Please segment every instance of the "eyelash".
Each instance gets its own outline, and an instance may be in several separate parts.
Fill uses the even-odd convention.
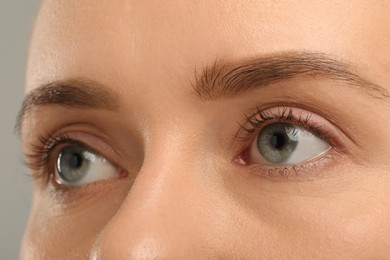
[[[43,179],[47,182],[51,178],[52,172],[48,170],[47,172],[42,169],[49,169],[49,165],[52,159],[54,151],[61,145],[77,145],[85,148],[85,149],[98,156],[102,156],[101,154],[92,148],[91,148],[82,141],[77,139],[78,138],[71,137],[67,134],[62,132],[58,132],[55,136],[48,133],[38,136],[39,144],[37,145],[32,145],[32,152],[28,154],[24,154],[27,159],[25,163],[31,170],[38,173],[38,179]]]
[[[273,122],[287,122],[301,127],[317,136],[332,145],[332,142],[327,132],[311,122],[312,113],[308,112],[305,117],[300,116],[298,117],[294,116],[294,107],[284,107],[278,108],[276,113],[270,109],[266,110],[262,110],[258,107],[256,107],[256,112],[250,116],[244,115],[245,123],[239,123],[240,127],[240,131],[236,134],[236,138],[242,141],[247,141],[253,139],[254,135],[261,129],[266,125]]]

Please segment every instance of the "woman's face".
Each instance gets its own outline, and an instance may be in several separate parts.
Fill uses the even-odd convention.
[[[43,258],[145,259],[160,258],[313,259],[324,258],[361,259],[389,257],[390,243],[390,1],[236,1],[147,1],[48,0],[43,2],[33,34],[27,76],[26,98],[19,121],[27,161],[31,168],[34,182],[34,196],[32,209],[22,248],[22,257]]]

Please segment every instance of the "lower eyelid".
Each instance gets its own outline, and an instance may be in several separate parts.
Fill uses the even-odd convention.
[[[318,179],[322,179],[328,177],[334,177],[329,175],[330,170],[336,167],[340,163],[342,163],[343,158],[342,154],[341,154],[331,147],[330,149],[320,156],[301,164],[297,165],[279,166],[280,167],[270,166],[252,165],[248,166],[250,173],[266,179],[272,181],[278,182],[279,181],[310,181]]]

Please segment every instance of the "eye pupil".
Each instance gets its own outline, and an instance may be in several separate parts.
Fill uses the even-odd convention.
[[[68,163],[69,167],[69,168],[73,169],[77,169],[81,167],[83,162],[83,159],[81,155],[76,153],[74,153],[70,155]]]
[[[270,139],[270,146],[273,147],[278,150],[282,150],[286,143],[286,135],[282,133],[275,133]]]

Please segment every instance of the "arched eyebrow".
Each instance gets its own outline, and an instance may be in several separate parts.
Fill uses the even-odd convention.
[[[353,72],[353,66],[330,57],[323,53],[301,52],[287,52],[289,53],[275,54],[248,60],[241,62],[234,62],[226,63],[216,60],[212,66],[204,68],[200,74],[195,71],[195,79],[191,83],[193,88],[198,96],[204,100],[211,100],[236,96],[242,93],[257,89],[300,76],[304,76],[323,77],[345,82],[349,86],[358,88],[375,98],[390,98],[389,92],[384,88],[368,81]]]
[[[35,106],[42,105],[52,105],[54,104],[76,108],[98,109],[109,110],[117,110],[119,107],[119,98],[116,93],[107,90],[108,88],[95,81],[83,79],[77,79],[75,80],[57,81],[42,85],[29,92],[25,97],[17,117],[15,128],[15,133],[20,134],[25,118]]]

